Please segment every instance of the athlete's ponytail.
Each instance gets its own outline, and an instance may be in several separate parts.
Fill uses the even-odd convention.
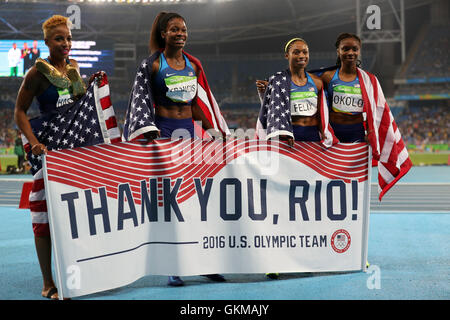
[[[158,50],[165,49],[165,40],[161,36],[161,31],[166,31],[169,21],[175,18],[181,18],[184,22],[185,20],[183,17],[177,13],[171,12],[160,12],[156,17],[153,23],[150,35],[149,49],[151,54]]]

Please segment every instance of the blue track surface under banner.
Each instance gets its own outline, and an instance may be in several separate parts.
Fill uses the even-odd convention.
[[[78,298],[74,300],[277,300],[319,300],[324,299],[367,300],[406,299],[446,300],[450,298],[450,207],[443,202],[438,209],[429,205],[410,202],[408,211],[402,196],[396,197],[405,186],[419,189],[417,194],[423,194],[422,190],[425,185],[433,187],[435,191],[444,190],[441,198],[450,198],[446,190],[450,184],[450,166],[441,167],[414,167],[388,194],[396,210],[377,210],[376,204],[372,199],[369,231],[368,258],[371,265],[368,272],[322,273],[301,273],[281,274],[279,280],[269,280],[262,274],[231,274],[225,275],[228,281],[224,283],[213,283],[207,279],[199,276],[183,277],[186,286],[177,288],[168,287],[166,276],[148,276],[124,287]],[[41,300],[42,279],[36,255],[29,211],[17,209],[21,184],[31,176],[15,176],[0,176],[0,300]],[[376,182],[376,171],[371,182]],[[396,207],[395,202],[403,203]],[[432,197],[425,194],[424,199]],[[437,199],[430,203],[438,203]]]

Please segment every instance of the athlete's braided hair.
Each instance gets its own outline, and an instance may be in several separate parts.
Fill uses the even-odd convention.
[[[350,38],[352,38],[358,41],[361,48],[362,44],[361,40],[357,35],[350,33],[341,33],[337,38],[335,45],[336,49],[338,49],[342,40]],[[336,65],[340,67],[341,66],[341,62],[339,57],[337,57]],[[358,58],[357,63],[358,68],[361,64],[361,62]]]

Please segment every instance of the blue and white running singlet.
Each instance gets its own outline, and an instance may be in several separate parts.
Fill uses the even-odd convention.
[[[333,111],[343,113],[355,115],[363,112],[363,100],[358,75],[355,80],[348,82],[344,81],[339,78],[339,67],[335,73],[327,88],[330,99],[331,105]]]
[[[318,92],[317,88],[310,75],[306,72],[307,79],[307,83],[302,86],[296,85],[291,79],[290,105],[291,112],[291,116],[312,116],[316,114],[318,109]]]
[[[156,105],[164,106],[177,105],[183,105],[190,104],[196,95],[197,93],[197,79],[196,74],[188,58],[183,54],[186,64],[185,68],[182,70],[175,70],[169,66],[163,53],[161,53],[159,63],[160,67],[154,79],[153,86],[154,97]]]
[[[314,116],[318,110],[318,91],[316,86],[310,75],[306,72],[307,82],[304,86],[297,86],[291,79],[290,104],[291,116]],[[320,141],[319,128],[317,125],[311,126],[292,125],[293,130],[294,140],[299,141]]]

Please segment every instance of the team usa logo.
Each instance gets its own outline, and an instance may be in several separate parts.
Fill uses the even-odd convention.
[[[331,245],[334,251],[338,253],[343,253],[347,251],[350,246],[351,242],[351,238],[350,235],[347,231],[343,229],[338,229],[340,230],[335,231],[332,236],[331,239]]]

